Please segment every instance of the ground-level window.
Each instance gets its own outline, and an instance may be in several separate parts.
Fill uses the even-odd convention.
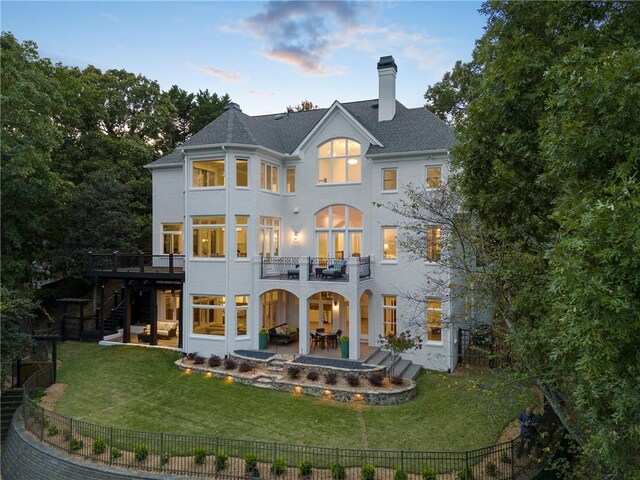
[[[225,159],[216,159],[214,160],[196,161],[193,162],[193,177],[192,184],[194,188],[213,187],[225,187]]]
[[[428,226],[427,229],[427,238],[426,259],[429,261],[439,261],[441,258],[441,226]]]
[[[260,219],[259,248],[259,254],[266,257],[275,256],[279,256],[280,226],[280,218],[268,217],[261,216]]]
[[[213,216],[209,217],[193,217],[193,257],[224,258],[225,254],[225,216]]]
[[[279,169],[277,166],[266,163],[261,161],[261,189],[265,191],[270,191],[276,193],[278,192],[278,183]]]
[[[391,335],[397,335],[397,327],[396,323],[397,317],[397,297],[394,295],[384,295],[383,298],[383,334],[385,337]]]
[[[426,184],[427,188],[437,188],[441,187],[442,183],[442,166],[427,166],[426,169]]]
[[[397,260],[397,249],[396,245],[397,239],[397,229],[394,227],[383,227],[383,260]]]
[[[248,225],[249,217],[247,216],[236,216],[236,256],[239,258],[246,258],[247,256]]]
[[[201,334],[221,336],[225,336],[225,297],[214,295],[194,295],[192,300],[193,312],[193,334]]]
[[[295,182],[295,168],[289,168],[287,169],[286,170],[286,192],[287,194],[291,194],[295,193],[296,189]]]
[[[248,295],[242,296],[235,296],[236,312],[236,336],[247,335],[247,326],[248,304]]]
[[[427,320],[427,341],[442,342],[442,300],[438,298],[429,298],[427,301],[427,310],[426,314]]]
[[[163,254],[183,254],[183,240],[182,223],[174,223],[170,224],[162,224],[163,246]]]
[[[236,159],[236,187],[249,187],[248,180],[248,159]]]
[[[397,168],[386,168],[382,170],[382,190],[387,192],[392,191],[397,191]]]

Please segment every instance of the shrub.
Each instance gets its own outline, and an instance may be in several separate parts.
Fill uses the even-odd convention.
[[[403,378],[399,376],[391,376],[390,379],[391,383],[395,385],[402,385],[403,383]]]
[[[249,372],[253,370],[254,368],[253,364],[250,362],[248,361],[244,361],[239,364],[239,368],[238,368],[240,372]]]
[[[498,472],[497,466],[493,461],[492,463],[491,461],[486,464],[485,468],[485,472],[489,475],[494,477],[497,476]]]
[[[298,366],[292,366],[288,367],[287,372],[288,376],[292,379],[298,379],[301,373],[301,368]]]
[[[360,382],[360,379],[358,375],[352,373],[345,375],[345,378],[347,382],[351,387],[355,387],[359,386]]]
[[[315,370],[310,370],[307,374],[307,379],[311,381],[317,381],[319,377],[319,373]]]
[[[257,457],[256,455],[251,453],[247,453],[244,458],[245,460],[245,472],[247,473],[251,473],[257,466]]]
[[[334,463],[330,465],[330,474],[332,479],[337,480],[344,480],[346,476],[346,467],[343,465]]]
[[[187,359],[192,361],[198,354],[198,352],[189,352],[191,353],[187,353],[186,357]]]
[[[75,439],[71,439],[70,444],[70,450],[72,451],[76,451],[82,448],[83,446],[83,441],[81,440]]]
[[[374,480],[375,478],[375,468],[373,464],[366,464],[362,466],[361,471],[361,476],[362,480]]]
[[[504,463],[509,464],[512,462],[512,458],[511,457],[507,452],[503,451],[500,455],[499,460]]]
[[[457,479],[460,480],[474,480],[474,476],[473,471],[471,467],[467,467],[457,472]]]
[[[229,455],[225,452],[223,451],[219,451],[216,456],[216,468],[218,471],[223,470],[226,468]]]
[[[203,447],[196,447],[193,452],[194,463],[197,465],[203,465],[205,462],[207,456],[207,452],[205,448]]]
[[[382,373],[378,372],[374,372],[369,375],[368,379],[370,384],[375,387],[381,387],[383,382],[384,377]]]
[[[329,385],[335,385],[337,382],[338,376],[337,378],[337,373],[334,371],[328,371],[324,376],[325,380],[325,383]]]
[[[303,459],[300,463],[298,468],[300,476],[303,477],[307,477],[311,476],[312,472],[312,465],[311,461],[307,459]]]
[[[286,460],[282,457],[277,457],[273,462],[271,468],[271,472],[275,475],[281,475],[286,471],[287,465]]]
[[[133,451],[135,459],[139,461],[144,461],[147,457],[149,452],[147,446],[143,444],[138,444],[133,447]]]
[[[111,454],[112,458],[116,459],[122,457],[122,452],[119,448],[115,447],[112,447],[111,450]]]
[[[163,453],[161,457],[161,464],[163,465],[167,464],[170,460],[172,456],[171,453]]]
[[[53,425],[48,427],[48,434],[49,436],[53,436],[57,434],[59,431],[57,427],[58,426]]]
[[[220,366],[222,363],[222,358],[216,355],[212,355],[208,360],[208,365],[209,367],[214,368]]]
[[[394,474],[394,480],[407,480],[408,476],[407,472],[405,469],[401,468],[396,468]]]
[[[201,365],[205,363],[205,357],[198,355],[196,355],[193,360],[193,363],[196,365]]]
[[[428,466],[423,469],[421,473],[422,477],[423,480],[437,480],[437,472],[435,468],[430,466]]]
[[[237,367],[237,363],[236,362],[233,358],[229,357],[224,359],[224,368],[228,370],[233,370]]]
[[[106,440],[103,438],[96,438],[93,443],[93,453],[97,455],[103,454],[106,450],[107,444]]]
[[[69,441],[71,437],[70,432],[70,431],[66,429],[64,430],[63,431],[63,437],[64,441]]]

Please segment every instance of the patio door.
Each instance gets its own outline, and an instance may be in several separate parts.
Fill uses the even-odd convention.
[[[166,321],[178,322],[179,318],[180,298],[180,291],[175,291],[167,290],[163,292],[163,298],[161,320]]]

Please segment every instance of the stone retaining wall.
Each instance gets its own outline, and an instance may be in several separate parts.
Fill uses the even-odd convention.
[[[208,375],[248,385],[261,387],[286,392],[329,398],[337,401],[348,402],[359,402],[372,405],[394,405],[408,402],[416,397],[416,383],[410,380],[407,385],[390,389],[385,389],[366,386],[354,387],[321,384],[317,382],[311,382],[302,376],[297,380],[291,380],[284,374],[277,374],[273,372],[261,372],[240,374],[237,370],[218,370],[202,365],[185,364],[182,360],[178,360],[174,363],[178,368],[189,373]]]
[[[144,472],[131,469],[123,469],[96,464],[86,460],[80,460],[50,447],[32,437],[25,429],[17,411],[7,437],[2,446],[1,471],[3,480],[112,480],[127,479],[188,480],[195,477],[173,476]]]

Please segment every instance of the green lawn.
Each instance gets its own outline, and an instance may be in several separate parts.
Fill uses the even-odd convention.
[[[142,430],[192,434],[218,434],[227,437],[346,448],[401,449],[427,451],[462,451],[489,445],[494,442],[502,429],[532,397],[524,388],[515,396],[496,375],[478,373],[465,376],[459,376],[423,371],[417,379],[418,393],[415,400],[399,406],[358,406],[315,398],[256,388],[195,375],[185,376],[172,364],[180,355],[166,350],[132,347],[102,347],[92,344],[66,342],[58,346],[62,363],[57,381],[69,386],[55,408],[58,413],[96,424]]]

